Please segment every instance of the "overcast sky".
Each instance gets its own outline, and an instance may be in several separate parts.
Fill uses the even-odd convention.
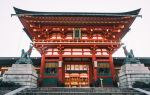
[[[142,18],[138,17],[134,22],[131,27],[131,29],[127,34],[122,40],[122,42],[126,45],[128,50],[133,49],[134,53],[136,57],[150,57],[150,33],[149,29],[150,25],[150,0],[23,0],[0,0],[0,57],[16,57],[20,56],[21,52],[21,48],[27,50],[31,41],[30,40],[26,34],[22,29],[23,27],[17,17],[10,17],[12,16],[10,15],[15,13],[13,7],[15,7],[26,10],[35,11],[59,12],[122,12],[131,11],[140,8],[142,8],[140,14],[141,16],[142,14]],[[123,50],[121,47],[113,56],[117,57],[119,56],[120,57],[124,56]],[[33,56],[40,56],[40,55],[34,48],[32,55]]]

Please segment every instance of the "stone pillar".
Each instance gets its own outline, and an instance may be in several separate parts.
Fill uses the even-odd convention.
[[[104,79],[100,78],[101,83],[101,87],[103,87],[103,80]]]

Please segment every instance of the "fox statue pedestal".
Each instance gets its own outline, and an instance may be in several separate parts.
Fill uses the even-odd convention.
[[[124,64],[125,65],[121,66],[121,69],[118,76],[119,76],[119,86],[125,88],[131,88],[134,82],[137,81],[148,83],[150,82],[150,71],[147,66],[146,68],[144,65],[145,64]]]
[[[125,56],[126,54],[126,59],[125,59],[123,67],[122,65],[118,75],[119,77],[119,86],[125,88],[131,88],[133,84],[137,81],[148,83],[150,82],[150,71],[147,66],[146,68],[144,65],[144,64],[141,63],[140,60],[139,60],[135,58],[132,50],[131,49],[129,53],[127,50],[125,45],[123,48],[124,50]]]
[[[37,80],[38,76],[35,69],[34,70],[34,66],[31,64],[13,64],[12,67],[8,68],[8,71],[5,72],[3,76],[3,81],[13,82],[15,83],[19,83],[20,85],[33,87],[37,87]]]

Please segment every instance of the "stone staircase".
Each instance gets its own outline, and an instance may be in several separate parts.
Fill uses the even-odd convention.
[[[75,88],[59,87],[41,87],[37,88],[28,88],[16,94],[19,95],[145,95],[143,94],[142,93],[129,88],[123,88],[107,87],[103,88],[99,87],[88,87],[82,88],[84,87],[80,88]]]

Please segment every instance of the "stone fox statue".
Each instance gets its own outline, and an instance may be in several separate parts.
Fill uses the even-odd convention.
[[[131,48],[130,52],[127,51],[126,46],[123,46],[124,52],[127,58],[134,58],[133,50]]]
[[[30,57],[32,50],[33,46],[30,45],[29,49],[26,53],[23,48],[22,51],[21,58],[30,58]]]
[[[20,56],[19,60],[16,61],[16,64],[23,64],[21,63],[25,64],[23,63],[28,64],[32,64],[33,63],[31,59],[30,60],[30,56],[32,52],[33,46],[30,45],[29,49],[26,53],[24,50],[25,49],[22,49],[21,58]]]
[[[132,63],[136,64],[136,63],[140,64],[140,60],[136,59],[133,53],[133,50],[131,48],[130,52],[127,51],[126,46],[123,46],[124,52],[126,56],[126,58],[124,62],[125,63],[127,63],[132,64]]]

